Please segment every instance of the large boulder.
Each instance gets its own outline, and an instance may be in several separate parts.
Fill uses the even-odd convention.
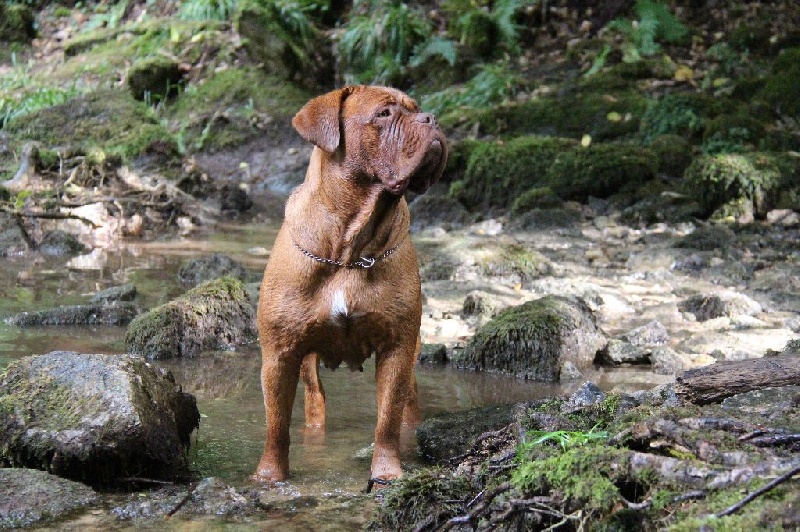
[[[587,368],[593,363],[595,356],[607,343],[606,336],[596,327],[596,319],[588,305],[580,298],[549,295],[505,310],[478,331],[465,349],[463,354],[455,363],[460,366],[480,370],[510,374],[522,378],[540,381],[558,381],[563,367],[568,363],[579,370]]]
[[[244,344],[256,340],[255,313],[253,304],[241,281],[227,276],[198,285],[182,296],[140,315],[129,324],[125,340],[128,351],[154,359],[194,356],[205,350],[229,349],[233,346]]]
[[[199,414],[194,396],[182,392],[170,373],[156,368],[139,357],[127,355],[84,354],[56,350],[45,355],[26,357],[10,365],[0,380],[0,460],[14,467],[36,468],[94,485],[112,485],[120,479],[132,476],[167,479],[186,472],[190,433],[199,426]]]
[[[80,483],[58,477],[39,470],[16,468],[0,468],[0,529],[21,528],[60,518],[97,501],[97,496],[91,488]]]

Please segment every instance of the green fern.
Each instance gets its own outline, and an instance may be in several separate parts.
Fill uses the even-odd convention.
[[[410,66],[415,67],[420,66],[435,56],[440,56],[452,67],[455,63],[457,55],[457,50],[454,42],[443,37],[434,37],[417,47],[410,61]]]
[[[482,64],[478,73],[461,87],[453,87],[421,97],[422,107],[436,113],[442,113],[445,109],[453,107],[480,107],[499,103],[509,100],[516,94],[521,82],[518,76],[511,71],[506,63]]]
[[[239,6],[239,0],[186,0],[181,3],[179,10],[179,17],[185,20],[208,21],[227,21],[231,19]]]
[[[639,61],[643,57],[651,56],[661,51],[658,42],[673,44],[681,42],[688,33],[688,29],[669,9],[665,4],[652,0],[637,0],[635,10],[640,20],[616,19],[609,23],[607,27],[620,33],[626,40],[622,45],[623,61],[631,63]]]

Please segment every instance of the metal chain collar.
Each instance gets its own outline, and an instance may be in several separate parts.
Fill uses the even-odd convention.
[[[333,259],[320,257],[303,248],[292,239],[292,242],[296,248],[308,257],[318,262],[322,263],[350,269],[355,268],[362,268],[367,269],[372,267],[377,262],[384,260],[394,253],[398,249],[405,239],[403,239],[395,246],[387,250],[377,257],[359,257],[359,259],[355,261],[347,263]]]

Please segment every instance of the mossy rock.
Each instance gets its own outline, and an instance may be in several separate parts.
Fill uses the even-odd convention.
[[[671,134],[664,134],[655,137],[649,146],[656,156],[658,161],[658,169],[659,173],[671,177],[680,178],[684,173],[687,167],[691,164],[693,157],[691,144],[682,136]]]
[[[587,368],[593,363],[595,356],[607,343],[604,334],[597,329],[595,317],[584,301],[578,298],[551,295],[504,310],[478,330],[456,363],[460,366],[472,369],[509,374],[531,380],[550,382],[559,380],[562,366],[569,362],[579,369]]]
[[[463,453],[472,446],[476,438],[486,432],[499,430],[515,421],[514,409],[508,405],[498,405],[478,408],[457,412],[441,414],[427,419],[419,425],[416,432],[419,454],[427,461],[431,463],[437,463],[459,455]]]
[[[193,357],[206,350],[216,350],[227,349],[253,341],[256,337],[254,307],[241,281],[230,277],[223,277],[199,285],[182,296],[139,316],[131,322],[126,333],[125,342],[129,352],[143,355],[151,359],[159,359],[177,357]]]
[[[511,212],[512,216],[518,216],[526,212],[536,209],[550,209],[560,207],[563,202],[559,196],[548,187],[534,187],[520,194],[513,202]]]
[[[21,3],[9,3],[5,2],[0,4],[0,42],[13,42],[28,43],[36,36],[35,21],[35,13],[31,8]]]
[[[532,136],[514,138],[506,142],[484,142],[474,147],[471,151],[463,181],[451,188],[451,194],[470,209],[507,209],[517,197],[524,192],[544,183],[549,169],[558,156],[576,145],[572,140],[560,138]]]
[[[110,89],[103,89],[71,99],[62,104],[43,109],[11,121],[6,127],[7,132],[21,140],[34,140],[50,147],[70,147],[75,151],[91,154],[95,152],[95,159],[104,159],[109,156],[120,157],[124,160],[132,159],[155,147],[162,153],[164,146],[171,146],[173,152],[178,152],[174,140],[143,103],[135,101],[128,92]]]
[[[781,181],[781,172],[774,156],[766,153],[755,152],[746,154],[723,154],[702,156],[698,158],[687,168],[684,178],[687,191],[700,202],[707,215],[728,202],[744,197],[753,204],[757,217],[766,214],[769,198],[776,193]]]
[[[800,47],[784,50],[773,65],[772,72],[765,80],[763,89],[758,93],[757,98],[764,100],[776,113],[790,116],[796,120],[800,119]]]
[[[152,102],[162,101],[168,97],[177,95],[183,79],[183,72],[178,62],[172,59],[161,57],[155,57],[139,61],[133,64],[128,72],[127,83],[133,97],[138,100],[145,100],[149,98]]]
[[[512,244],[496,248],[491,245],[487,250],[485,255],[477,254],[476,260],[484,276],[507,279],[511,282],[523,284],[543,276],[552,274],[553,270],[551,263],[543,254],[519,244]]]
[[[658,160],[650,149],[632,145],[616,144],[593,144],[587,147],[580,147],[560,153],[547,172],[546,183],[556,194],[567,200],[585,201],[589,196],[601,198],[606,198],[626,188],[640,185],[654,178],[658,169]]]
[[[234,147],[266,135],[294,135],[287,127],[291,118],[314,94],[253,67],[220,70],[199,84],[188,86],[175,102],[168,106],[167,111],[169,117],[176,122],[184,125],[184,141],[188,150],[203,150],[212,151]],[[264,126],[256,123],[259,116],[268,116],[271,129],[265,131]]]
[[[249,4],[240,11],[235,22],[236,29],[243,39],[243,46],[254,60],[264,66],[265,71],[287,80],[296,79],[298,83],[313,87],[329,87],[334,81],[334,60],[328,39],[324,33],[312,25],[307,26],[307,33],[302,35],[284,21],[287,16],[279,11],[281,9],[277,4],[265,2],[260,5]]]
[[[169,480],[188,471],[187,450],[193,430],[198,427],[200,418],[194,397],[181,391],[170,373],[156,368],[140,357],[121,355],[87,354],[60,351],[21,359],[11,364],[0,376],[0,461],[15,467],[26,467],[46,470],[54,474],[100,486],[114,485],[126,477],[141,475],[148,478]]]
[[[641,133],[646,141],[650,141],[659,135],[672,134],[698,139],[702,137],[707,121],[725,112],[734,112],[736,105],[729,101],[699,93],[677,93],[667,95],[655,100],[649,100],[641,120]]]
[[[442,120],[445,126],[454,126],[466,119],[466,123],[479,123],[482,129],[489,133],[510,135],[533,134],[579,138],[586,134],[598,141],[628,136],[638,131],[641,117],[646,108],[646,99],[635,91],[629,91],[610,94],[594,93],[584,93],[562,95],[557,97],[545,97],[518,104],[501,106],[467,112],[457,111],[445,115]]]

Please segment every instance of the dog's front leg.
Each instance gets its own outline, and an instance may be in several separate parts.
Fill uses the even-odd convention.
[[[283,354],[277,353],[262,345],[262,363],[261,378],[266,412],[267,432],[264,451],[256,472],[256,477],[261,480],[281,481],[288,477],[289,465],[288,459],[290,439],[289,429],[293,404],[300,372],[301,360],[292,354]]]
[[[371,468],[372,479],[388,480],[400,477],[402,473],[399,451],[400,443],[400,435],[403,413],[411,387],[414,350],[412,344],[378,356],[376,363],[377,401],[378,416],[375,434],[375,444]]]

